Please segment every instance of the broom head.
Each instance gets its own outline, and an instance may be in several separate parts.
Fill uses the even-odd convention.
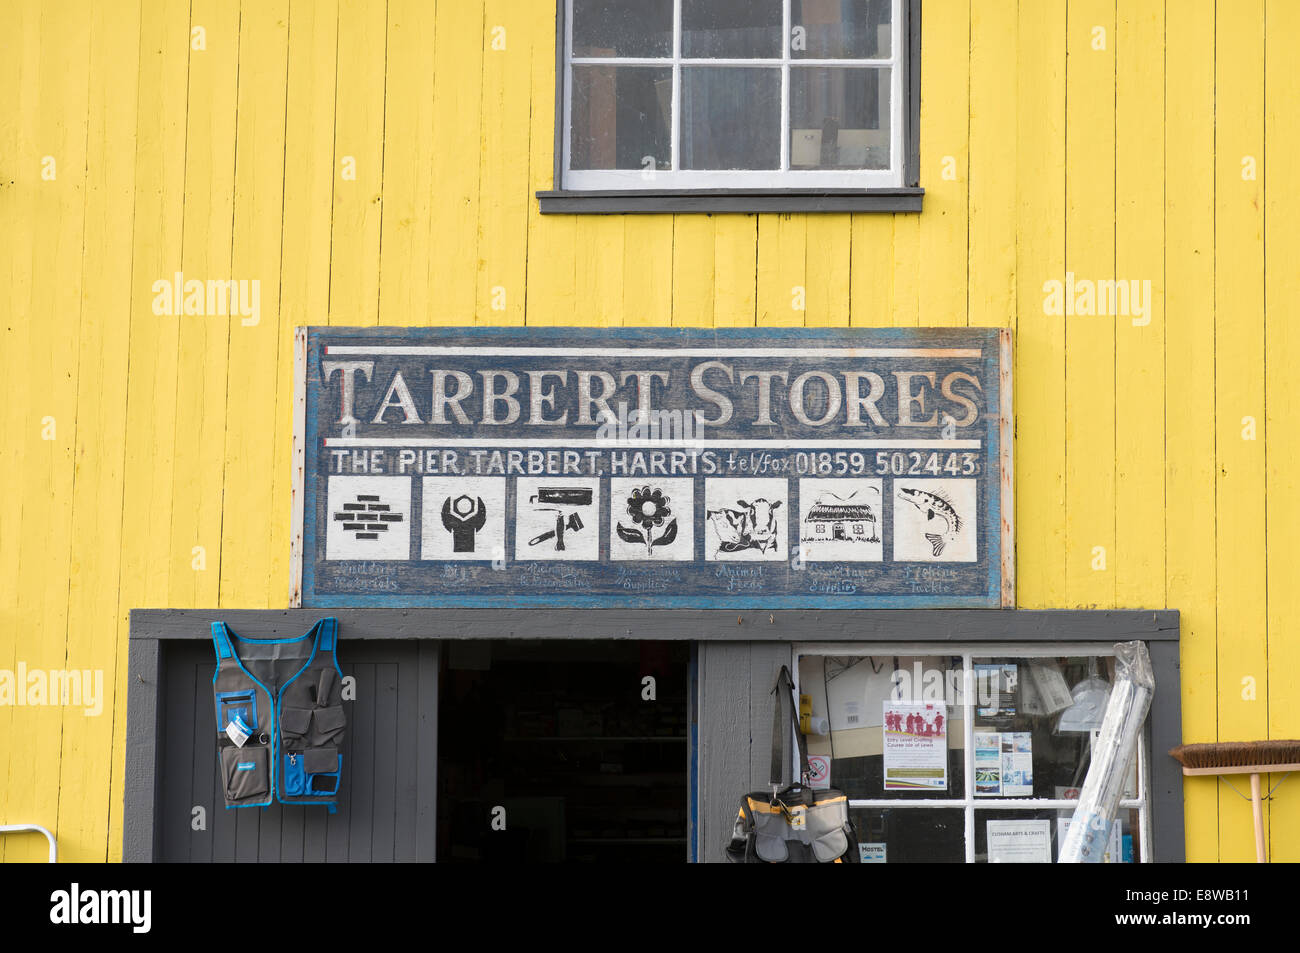
[[[1169,754],[1178,760],[1187,769],[1207,769],[1280,765],[1293,765],[1300,762],[1300,740],[1268,740],[1264,741],[1208,743],[1181,745],[1170,750]]]

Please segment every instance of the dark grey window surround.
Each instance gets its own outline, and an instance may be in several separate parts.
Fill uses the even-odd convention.
[[[924,189],[919,187],[920,75],[921,0],[905,0],[907,39],[907,119],[904,172],[905,188],[859,190],[855,189],[794,190],[767,189],[725,190],[708,189],[592,190],[563,190],[563,175],[565,95],[565,0],[557,0],[554,189],[536,192],[541,214],[693,213],[921,212]]]
[[[781,665],[789,663],[792,644],[806,642],[917,642],[957,646],[966,643],[1112,643],[1139,639],[1148,645],[1158,685],[1147,725],[1153,860],[1164,862],[1184,861],[1182,768],[1165,752],[1181,742],[1179,615],[1176,610],[1033,611],[1029,610],[740,610],[508,609],[132,610],[130,617],[126,771],[123,858],[128,861],[151,861],[158,857],[162,765],[157,748],[168,648],[210,638],[210,621],[223,618],[237,631],[258,638],[303,634],[318,619],[332,614],[340,619],[340,640],[418,640],[431,648],[447,639],[586,639],[691,640],[699,642],[698,816],[695,824],[697,857],[720,862],[741,793],[766,787],[770,752],[770,690]]]

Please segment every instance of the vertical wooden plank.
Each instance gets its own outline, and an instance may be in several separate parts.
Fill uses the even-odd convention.
[[[807,216],[807,241],[811,253],[807,256],[806,271],[806,301],[805,326],[848,327],[850,314],[850,269],[852,236],[850,215],[820,213]]]
[[[90,22],[75,3],[49,3],[30,13],[39,17],[39,34],[25,33],[24,42],[39,42],[39,50],[23,80],[34,85],[32,150],[10,159],[31,168],[29,210],[33,218],[28,299],[19,303],[19,319],[29,323],[27,348],[18,358],[10,384],[20,407],[27,408],[19,432],[25,441],[20,491],[7,504],[22,511],[15,575],[7,583],[16,589],[15,610],[6,620],[18,634],[14,655],[33,669],[82,668],[81,660],[68,654],[68,591],[73,545],[72,504],[75,485],[74,450],[77,443],[77,398],[85,208]],[[5,813],[54,829],[58,822],[60,738],[65,720],[84,717],[82,710],[61,707],[57,698],[44,705],[17,707],[10,718]],[[35,838],[24,838],[6,848],[6,860],[41,860],[46,847]],[[75,855],[85,856],[86,844],[70,844]]]
[[[333,224],[330,264],[330,323],[352,326],[374,325],[378,322],[379,248],[381,227],[387,21],[386,4],[369,0],[342,0],[339,4],[337,50]]]
[[[531,22],[517,0],[485,0],[479,197],[476,324],[523,325],[527,292],[524,286],[527,274],[528,206],[534,201],[529,191],[529,146],[526,131],[529,127],[532,40]]]
[[[435,303],[430,321],[440,324],[472,324],[477,295],[477,268],[466,265],[478,260],[478,208],[479,202],[481,97],[486,93],[483,87],[485,16],[482,2],[443,3],[437,4],[434,51],[434,124],[436,144],[433,156],[432,253],[429,284]]]
[[[744,794],[750,781],[749,756],[750,737],[749,682],[749,643],[705,642],[699,645],[699,757],[701,768],[699,784],[701,859],[704,863],[724,861],[723,851],[735,821],[739,797]]]
[[[583,326],[605,327],[622,325],[623,321],[624,294],[623,290],[624,272],[625,223],[627,215],[583,215],[576,218],[574,239],[575,255],[575,290],[573,324]]]
[[[714,327],[736,327],[755,326],[757,317],[757,264],[759,215],[722,215],[715,218],[714,257]]]
[[[417,773],[421,750],[419,710],[419,688],[418,645],[410,642],[399,657],[394,683],[396,695],[396,719],[395,732],[397,757],[394,778],[394,816],[395,842],[392,860],[401,863],[413,862],[416,858],[416,821],[418,798]]]
[[[121,517],[122,543],[117,612],[119,645],[127,640],[128,611],[133,607],[167,604],[171,548],[171,522],[179,318],[152,313],[158,293],[155,282],[171,283],[181,267],[190,39],[188,7],[159,0],[141,0],[138,117],[135,137],[134,220],[132,251],[124,488]],[[113,792],[123,790],[125,719],[114,720]],[[122,830],[121,797],[110,798],[110,859],[119,854]],[[114,685],[126,686],[127,653],[119,653]]]
[[[674,216],[672,295],[672,322],[673,326],[710,327],[714,321],[716,220],[712,215],[684,214]]]
[[[1214,428],[1214,305],[1214,114],[1215,10],[1213,0],[1193,0],[1176,16],[1166,17],[1165,158],[1165,311],[1178,317],[1166,323],[1165,441],[1166,467],[1166,605],[1180,609],[1183,739],[1190,743],[1217,741],[1215,592],[1217,584],[1215,557]],[[1201,862],[1218,860],[1218,782],[1210,777],[1185,780],[1186,859]]]
[[[25,315],[31,297],[33,214],[34,198],[40,182],[41,166],[34,143],[38,83],[35,78],[40,50],[40,7],[34,3],[0,5],[0,45],[0,97],[11,107],[0,112],[0,155],[11,157],[9,179],[0,188],[0,218],[7,226],[0,229],[0,302],[6,315]],[[40,415],[34,413],[25,393],[14,388],[10,399],[0,404],[0,492],[7,501],[19,499],[23,486],[24,460],[29,449],[34,452],[41,435]],[[7,320],[0,322],[0,372],[8,382],[26,381],[18,376],[29,348],[30,321]],[[0,665],[14,672],[19,656],[18,587],[9,585],[0,588]],[[22,533],[22,507],[12,505],[0,508],[0,578],[16,579]],[[0,737],[11,738],[16,707],[0,706]],[[8,785],[10,776],[9,758],[0,758],[0,785]],[[7,842],[15,843],[14,837],[0,839],[0,862],[6,858]],[[29,856],[19,847],[14,856]]]
[[[398,680],[400,668],[411,664],[405,660],[401,664],[386,662],[376,665],[375,699],[374,766],[369,783],[373,786],[373,807],[369,815],[354,815],[353,823],[370,824],[372,831],[372,850],[368,860],[372,862],[393,862],[395,858],[396,814],[398,809],[395,782],[399,764],[408,753],[398,748],[399,732]]]
[[[806,314],[807,282],[806,264],[807,226],[808,215],[762,214],[758,216],[757,297],[757,324],[761,327],[803,326]]]
[[[166,668],[159,641],[142,639],[127,641],[128,671],[139,676],[140,688],[126,691],[126,717],[116,721],[128,723],[128,757],[131,765],[130,776],[119,800],[125,812],[125,836],[118,840],[114,853],[129,862],[151,862],[159,853],[160,839],[153,811],[157,804],[160,762],[157,740],[161,731],[164,701],[156,690],[165,676]]]
[[[893,258],[894,266],[891,322],[893,326],[914,327],[919,324],[920,274],[920,219],[926,213],[898,213],[893,215]],[[921,176],[937,177],[942,169],[922,165]]]
[[[181,272],[186,303],[184,313],[166,320],[177,322],[179,334],[174,444],[175,477],[173,488],[168,606],[184,607],[217,605],[220,588],[227,383],[231,321],[223,315],[207,313],[206,282],[231,278],[237,98],[241,14],[238,6],[213,0],[196,0],[191,9],[190,30],[202,30],[202,49],[190,51]]]
[[[1242,0],[1227,11],[1220,5],[1216,18],[1215,97],[1215,346],[1216,522],[1218,670],[1218,728],[1220,740],[1251,740],[1267,737],[1269,688],[1267,684],[1264,438],[1257,430],[1264,417],[1264,217],[1261,170],[1264,145],[1264,0]],[[1220,798],[1220,861],[1254,860],[1252,815],[1236,797]]]
[[[922,45],[921,144],[921,167],[931,173],[926,180],[925,212],[919,218],[919,322],[923,327],[967,324],[967,259],[969,158],[970,0],[930,0],[923,6],[925,19]]]
[[[277,376],[284,364],[280,352],[292,353],[292,336],[281,329],[279,311],[285,142],[289,1],[244,3],[240,23],[240,53],[234,181],[235,197],[231,273],[237,281],[258,282],[258,305],[252,315],[244,315],[242,305],[238,315],[229,319],[229,374],[238,384],[228,389],[225,442],[224,498],[235,503],[224,507],[221,524],[220,605],[259,608],[284,604],[285,578],[271,578],[272,548],[276,538],[269,528],[278,517],[267,481],[286,482],[289,472],[274,470],[276,428],[268,423],[268,408],[276,406]]]
[[[1016,205],[1008,199],[1016,194],[1018,185],[1017,122],[1018,73],[1017,69],[1018,23],[1016,0],[987,0],[970,5],[969,216],[967,315],[971,327],[1016,327],[1017,297],[1017,234]]]
[[[674,215],[628,215],[624,225],[623,291],[622,322],[625,326],[668,326],[672,323]]]
[[[439,688],[441,653],[440,643],[422,639],[418,644],[418,719],[416,825],[415,846],[416,860],[432,862],[436,859],[437,821],[437,745],[439,718]]]
[[[1020,4],[1017,37],[1017,167],[1035,172],[1017,176],[1016,297],[1018,312],[1014,376],[1016,393],[1033,397],[1016,401],[1017,423],[1015,453],[1017,475],[1016,524],[1021,530],[1017,542],[1017,603],[1022,609],[1065,606],[1065,406],[1064,317],[1044,313],[1044,289],[1047,282],[1065,280],[1065,117],[1066,13],[1064,0]]]
[[[1300,333],[1292,310],[1300,295],[1300,273],[1291,264],[1300,259],[1300,237],[1293,225],[1300,217],[1300,197],[1291,185],[1300,177],[1300,129],[1294,119],[1300,106],[1300,73],[1294,68],[1291,39],[1300,35],[1300,6],[1280,0],[1269,0],[1266,7],[1265,92],[1265,250],[1270,267],[1265,270],[1266,410],[1267,589],[1268,737],[1278,739],[1300,737],[1300,708],[1293,702],[1300,697],[1300,643],[1292,634],[1298,608],[1294,580],[1300,577],[1300,564],[1286,528],[1300,526],[1300,484],[1293,461],[1300,459],[1300,436],[1290,424],[1294,408],[1300,406],[1300,384],[1293,369],[1300,364]],[[1275,862],[1300,860],[1300,798],[1279,798],[1268,802],[1271,835],[1270,856]],[[1270,787],[1282,778],[1271,777]]]
[[[59,819],[56,833],[63,859],[102,862],[108,859],[108,812],[87,809],[110,791],[115,692],[113,680],[119,648],[116,608],[122,538],[123,444],[126,428],[126,405],[130,278],[131,243],[120,238],[131,229],[135,150],[121,148],[135,136],[140,19],[139,3],[131,2],[114,9],[95,7],[90,24],[90,87],[82,309],[77,388],[76,471],[71,504],[73,556],[68,592],[67,656],[70,667],[93,673],[101,682],[97,714],[83,716],[74,709],[64,723],[61,741]]]
[[[352,741],[350,749],[353,777],[366,779],[351,788],[347,812],[332,816],[331,821],[338,819],[341,836],[336,843],[334,825],[330,824],[329,860],[345,859],[354,862],[370,862],[374,843],[370,824],[362,820],[371,818],[375,805],[375,776],[378,763],[376,750],[378,701],[377,690],[379,665],[372,662],[356,666],[356,702],[352,707],[349,731]]]
[[[434,84],[438,66],[429,55],[435,48],[435,5],[425,0],[389,0],[388,8],[383,165],[383,209],[380,250],[379,324],[403,326],[429,324],[434,296],[430,294],[429,273],[433,237],[428,227],[435,184],[432,177],[435,158],[435,133],[433,119]]]
[[[0,296],[6,316],[24,314],[30,299],[31,263],[32,202],[41,171],[40,161],[17,162],[17,156],[35,156],[33,124],[37,113],[33,103],[37,88],[33,78],[39,51],[39,5],[13,3],[0,6],[0,34],[3,44],[0,60],[0,95],[10,107],[0,113],[0,153],[11,159],[9,178],[0,189],[0,215],[7,226],[0,231],[0,265],[3,269]],[[29,407],[15,395],[0,407],[0,487],[5,499],[13,499],[20,491],[21,461],[30,438],[39,436],[39,421],[31,420]],[[16,380],[21,356],[26,353],[29,322],[7,321],[0,324],[0,369],[6,380]],[[15,577],[21,525],[21,508],[0,507],[0,566],[6,579]],[[13,665],[15,628],[0,626],[0,664]],[[0,611],[10,613],[16,608],[17,588],[8,585],[0,590]],[[0,725],[7,726],[12,711],[0,711]]]
[[[874,213],[862,213],[852,215],[850,261],[850,324],[856,327],[887,327],[892,323],[893,305],[893,259],[892,254],[893,232],[893,220],[891,216]]]
[[[196,863],[208,863],[213,859],[214,813],[225,810],[217,766],[216,720],[213,705],[212,670],[216,665],[193,664],[188,660],[189,651],[170,649],[167,672],[167,685],[162,689],[168,697],[168,723],[165,729],[169,738],[174,731],[179,741],[187,737],[181,726],[188,726],[192,747],[189,758],[183,758],[178,751],[168,752],[164,770],[171,776],[171,761],[181,760],[178,784],[187,785],[190,796],[180,803],[176,815],[165,815],[162,839],[169,857]],[[191,830],[191,806],[203,807],[207,816],[203,830]],[[172,696],[179,696],[173,707]],[[180,657],[183,651],[187,657],[183,661]]]
[[[535,192],[560,187],[554,179],[556,52],[556,5],[552,3],[527,4],[532,44],[532,97],[529,135],[530,161],[530,182],[528,196],[528,242],[526,323],[542,325],[568,325],[574,323],[575,297],[575,241],[577,216],[541,216]]]
[[[1120,607],[1143,607],[1164,605],[1165,476],[1163,450],[1165,445],[1163,272],[1164,120],[1164,49],[1165,9],[1163,0],[1134,0],[1121,6],[1116,27],[1116,282],[1127,282],[1129,309],[1115,318],[1116,411],[1115,424],[1116,479],[1114,568],[1116,600]]]
[[[269,580],[271,605],[282,604],[283,584],[289,574],[294,403],[292,341],[295,327],[328,323],[330,282],[331,205],[337,168],[334,157],[335,76],[337,5],[333,0],[291,0],[288,29],[282,223],[283,235],[280,260],[279,348],[276,372],[274,460],[271,473],[272,514]]]
[[[210,837],[207,830],[191,831],[192,806],[200,806],[207,815],[212,811],[205,793],[195,786],[195,761],[201,751],[212,750],[214,736],[210,726],[196,718],[196,689],[201,689],[204,680],[192,661],[181,662],[173,656],[167,659],[166,683],[161,685],[157,704],[161,712],[159,723],[161,734],[156,740],[160,757],[157,762],[159,795],[155,820],[159,836],[154,844],[155,859],[184,862],[206,861],[206,857],[192,849],[196,844]]]
[[[1064,299],[1075,297],[1073,316],[1065,309],[1065,427],[1066,605],[1103,608],[1114,606],[1115,504],[1115,412],[1114,315],[1098,313],[1098,301],[1087,307],[1083,294],[1070,295],[1070,274],[1078,281],[1103,282],[1113,278],[1115,217],[1115,0],[1069,0],[1067,14],[1066,122],[1071,134],[1065,160],[1066,184],[1066,267]]]

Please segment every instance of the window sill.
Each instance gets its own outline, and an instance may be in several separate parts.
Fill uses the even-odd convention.
[[[536,193],[542,214],[761,213],[921,212],[924,189],[915,187],[881,189],[777,190],[642,190],[540,191]]]

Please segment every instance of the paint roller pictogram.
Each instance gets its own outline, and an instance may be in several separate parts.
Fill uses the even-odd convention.
[[[529,541],[529,545],[533,546],[552,538],[556,540],[555,550],[560,551],[565,550],[564,537],[565,529],[575,533],[583,528],[584,524],[577,512],[566,513],[568,507],[592,505],[594,494],[593,489],[584,487],[539,487],[537,493],[529,498],[532,504],[552,504],[538,507],[539,511],[556,513],[555,529],[538,535]]]

